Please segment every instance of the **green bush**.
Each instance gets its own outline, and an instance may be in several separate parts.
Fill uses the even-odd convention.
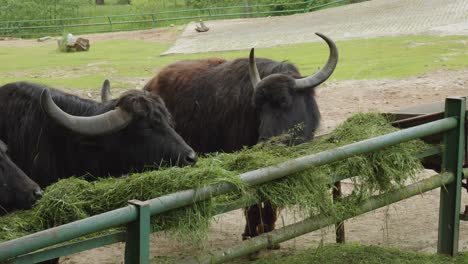
[[[292,10],[303,9],[309,6],[310,5],[309,3],[299,4],[293,4],[295,3],[306,2],[303,0],[274,0],[271,2],[277,5],[271,6],[271,10],[274,11],[279,11]],[[315,2],[316,1],[312,2],[315,3]]]
[[[23,20],[46,19],[53,19],[71,17],[76,16],[79,7],[93,3],[93,1],[89,0],[26,0],[22,1],[12,0],[0,0],[0,20],[4,21],[11,20]]]
[[[309,8],[325,5],[338,0],[313,0],[309,1],[303,0],[272,0],[271,3],[277,4],[273,6],[270,7],[271,11],[278,11],[297,10]],[[334,4],[336,5],[355,3],[364,1],[368,1],[366,0],[347,0],[349,1],[345,1]],[[292,14],[288,12],[289,13],[282,13],[285,14]],[[335,5],[330,5],[333,6]]]
[[[160,1],[148,0],[132,0],[131,4],[136,13],[149,13],[158,12],[161,6],[160,3]]]
[[[207,0],[187,0],[186,3],[187,6],[194,8],[201,8],[209,6],[209,1]]]

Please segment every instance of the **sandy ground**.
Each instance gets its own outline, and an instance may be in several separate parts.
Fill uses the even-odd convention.
[[[440,70],[430,74],[398,80],[389,79],[371,80],[354,80],[329,82],[321,86],[318,90],[317,98],[322,112],[322,123],[321,132],[325,133],[354,113],[362,111],[390,111],[411,105],[442,100],[449,96],[468,96],[468,70],[452,71]],[[355,241],[365,244],[394,246],[403,249],[408,249],[421,252],[435,252],[437,239],[439,190],[435,190],[394,204],[388,207],[377,210],[346,221],[346,235],[348,241]],[[206,246],[212,249],[219,249],[233,245],[241,240],[241,235],[244,225],[243,211],[237,210],[220,216],[213,222]],[[154,234],[151,240],[151,256],[157,262],[167,258],[172,259],[180,259],[197,254],[200,250],[188,240],[182,243],[162,234]],[[72,264],[85,263],[123,263],[124,244],[118,244],[85,252],[63,258],[62,263]],[[334,236],[332,229],[313,232],[284,243],[280,251],[270,252],[262,252],[262,254],[276,254],[297,249],[303,249],[316,246],[323,242],[333,242]],[[462,221],[460,229],[460,250],[468,250],[468,223]],[[284,210],[278,225],[289,224],[300,219],[292,213]],[[343,187],[349,191],[352,187],[351,183],[345,183]],[[468,195],[464,194],[463,204],[468,204]],[[433,174],[433,171],[425,171],[421,177]],[[239,259],[236,263],[248,262],[248,259]]]
[[[89,39],[91,44],[102,41],[117,40],[142,40],[148,42],[173,42],[180,34],[183,28],[182,26],[174,26],[176,27],[162,28],[158,28],[146,30],[130,31],[118,32],[100,33],[80,35],[76,35],[77,37],[81,37]],[[39,42],[35,39],[15,39],[15,38],[0,40],[0,47],[33,47],[44,46],[57,45],[56,38],[57,40],[58,36],[56,36],[46,41]]]

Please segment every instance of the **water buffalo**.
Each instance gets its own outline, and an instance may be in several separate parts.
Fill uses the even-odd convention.
[[[219,151],[230,152],[238,150],[245,146],[251,146],[262,140],[270,138],[295,128],[293,133],[296,140],[291,143],[299,143],[312,139],[319,124],[320,114],[315,98],[315,88],[322,83],[333,73],[338,61],[338,51],[333,41],[324,35],[317,33],[328,45],[330,53],[327,63],[322,69],[307,77],[302,77],[296,67],[289,63],[273,61],[269,59],[255,59],[253,48],[249,59],[238,59],[230,61],[217,58],[183,61],[177,62],[164,68],[145,85],[144,89],[162,97],[175,120],[175,129],[196,151],[205,153]],[[260,233],[274,230],[277,211],[267,202],[260,206],[252,206],[247,211],[247,223],[243,237],[246,238],[256,236]]]
[[[34,203],[38,199],[43,196],[42,195],[41,187],[33,181],[20,169],[11,161],[7,154],[7,147],[4,142],[0,140],[0,215],[5,214],[17,209],[29,209]]]
[[[174,130],[170,115],[160,97],[146,92],[133,90],[124,94],[117,99],[101,103],[68,94],[37,84],[22,82],[15,82],[0,87],[0,137],[7,142],[11,159],[36,182],[43,187],[63,178],[86,175],[91,178],[111,175],[115,176],[159,166],[164,160],[172,164],[189,165],[196,163],[196,154]]]

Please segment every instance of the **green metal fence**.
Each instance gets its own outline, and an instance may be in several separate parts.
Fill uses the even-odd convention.
[[[251,17],[282,15],[307,12],[334,5],[350,3],[350,0],[338,0],[325,4],[317,5],[313,5],[315,0],[307,0],[290,3],[279,3],[246,5],[215,7],[157,12],[153,13],[132,14],[73,18],[34,20],[0,21],[0,36],[17,37],[40,37],[48,35],[59,35],[65,32],[71,32],[75,34],[133,30],[146,29],[165,26],[172,24],[179,24],[201,19],[206,20]]]
[[[445,118],[436,121],[318,153],[287,161],[277,165],[239,174],[240,179],[249,186],[257,185],[287,176],[314,167],[341,160],[356,155],[372,152],[389,146],[430,135],[444,133],[443,147],[434,147],[420,154],[421,158],[442,153],[443,160],[441,173],[432,177],[397,190],[373,197],[360,205],[359,209],[351,214],[343,216],[341,221],[427,191],[444,186],[441,190],[439,221],[438,253],[454,255],[458,252],[458,235],[461,183],[464,176],[468,176],[468,169],[463,170],[462,164],[465,135],[464,129],[466,102],[466,98],[449,98],[446,102]],[[0,262],[9,260],[13,263],[34,263],[91,249],[119,242],[126,242],[125,253],[125,263],[149,263],[150,216],[169,211],[236,190],[236,186],[226,183],[213,185],[174,193],[143,202],[137,201],[130,201],[128,206],[67,224],[52,228],[16,239],[0,243]],[[319,216],[296,223],[239,243],[234,247],[189,260],[188,263],[221,263],[231,259],[251,253],[269,246],[333,224],[335,220]],[[75,242],[67,242],[86,235],[125,225],[127,230]],[[218,214],[244,207],[247,201],[243,200],[217,208]],[[330,178],[330,185],[344,179],[342,178]],[[255,200],[248,203],[254,204]]]

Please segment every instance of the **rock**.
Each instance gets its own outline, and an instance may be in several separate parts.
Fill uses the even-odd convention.
[[[22,38],[7,37],[0,37],[0,41],[13,40],[19,40]]]
[[[39,42],[43,42],[51,39],[51,36],[46,36],[44,37],[38,38],[37,41]]]
[[[195,31],[196,30],[198,32],[207,32],[209,29],[209,27],[205,26],[202,20],[201,22],[200,20],[199,24],[201,25],[196,25]]]
[[[90,40],[79,37],[77,38],[70,33],[67,36],[67,40],[66,50],[63,50],[67,52],[72,51],[88,51],[90,47],[89,41]],[[58,37],[57,42],[60,48],[63,38],[59,38]]]

